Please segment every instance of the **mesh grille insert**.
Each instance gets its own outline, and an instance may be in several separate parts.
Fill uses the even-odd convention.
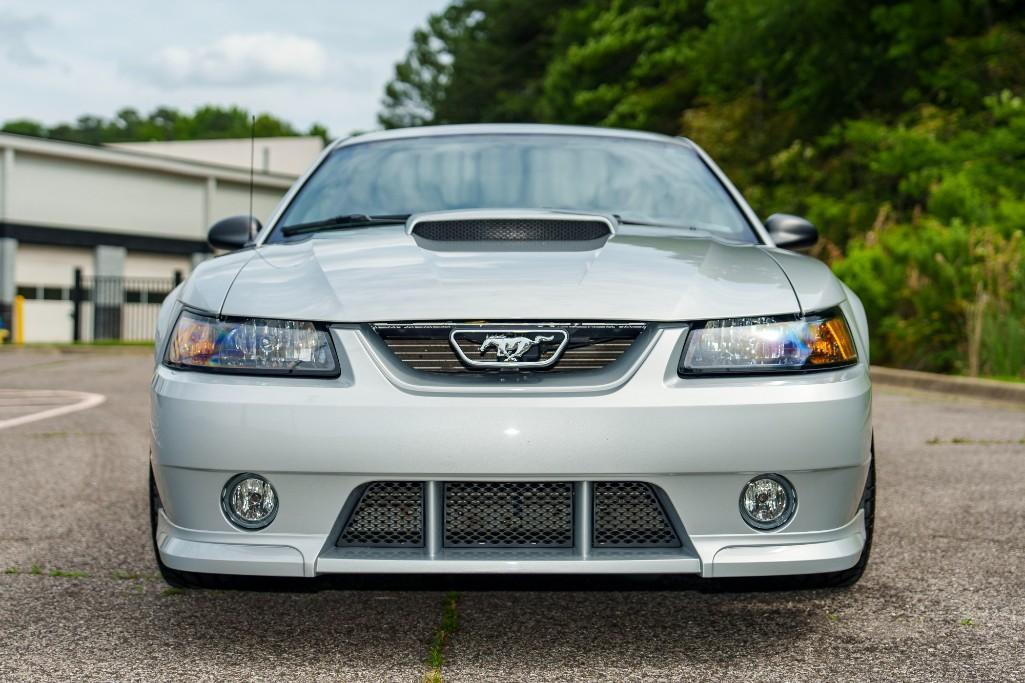
[[[668,518],[661,503],[650,485],[642,482],[595,482],[593,488],[593,510],[594,520],[593,547],[680,547],[680,540]]]
[[[535,547],[540,548],[571,547],[573,543],[573,484],[569,482],[450,482],[444,484],[444,546],[449,547]]]
[[[350,517],[337,542],[338,546],[361,546],[416,547],[423,546],[424,540],[423,482],[375,482],[368,485]]]
[[[420,221],[413,228],[412,233],[425,239],[440,241],[585,241],[604,238],[610,235],[610,229],[607,223],[597,220],[532,219],[471,219]]]

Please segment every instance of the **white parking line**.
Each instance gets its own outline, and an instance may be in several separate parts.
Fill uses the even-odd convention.
[[[55,390],[28,390],[0,389],[0,409],[20,411],[27,408],[46,408],[0,421],[0,430],[40,420],[47,419],[95,407],[105,401],[105,395],[86,392]]]

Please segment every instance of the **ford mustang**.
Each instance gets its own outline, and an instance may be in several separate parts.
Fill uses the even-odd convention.
[[[423,128],[365,134],[332,144],[286,195],[265,226],[250,216],[227,217],[210,228],[209,242],[227,254],[201,263],[162,305],[156,332],[156,365],[152,384],[151,525],[160,571],[175,587],[220,584],[241,576],[313,577],[326,574],[401,573],[693,574],[702,577],[790,577],[803,586],[847,586],[863,575],[872,542],[875,485],[866,315],[858,297],[816,259],[800,254],[818,239],[814,226],[797,216],[776,213],[762,223],[714,162],[690,140],[636,132],[561,126],[490,125]]]

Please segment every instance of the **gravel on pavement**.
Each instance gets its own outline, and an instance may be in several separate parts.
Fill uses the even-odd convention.
[[[441,672],[445,681],[864,680],[1025,680],[1025,501],[1021,473],[1025,467],[1025,407],[876,387],[875,411],[878,486],[876,543],[866,576],[852,589],[784,592],[706,592],[694,580],[665,578],[373,578],[327,582],[317,591],[174,591],[157,578],[148,532],[146,485],[150,356],[140,349],[73,353],[46,349],[0,352],[0,390],[56,390],[101,393],[108,399],[95,407],[1,430],[0,437],[0,681],[131,680],[311,680],[420,681],[429,670],[427,655],[440,623],[447,590],[458,590],[459,629],[447,638]]]

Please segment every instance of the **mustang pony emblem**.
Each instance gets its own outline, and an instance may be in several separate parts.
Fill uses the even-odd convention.
[[[516,361],[525,353],[534,346],[543,342],[554,341],[555,335],[546,336],[538,335],[532,339],[524,336],[508,337],[504,335],[494,335],[486,337],[479,350],[482,355],[493,346],[496,350],[496,355],[499,360]]]
[[[470,329],[453,329],[449,336],[450,344],[462,363],[471,368],[497,368],[510,369],[533,368],[546,368],[556,363],[568,344],[569,334],[564,330],[550,327],[531,329],[525,326],[516,328],[504,329],[481,327]],[[546,343],[552,343],[557,345],[554,351],[546,356],[540,353],[534,361],[523,359],[532,349],[540,347]],[[485,359],[485,353],[493,349],[496,354],[495,359]]]

